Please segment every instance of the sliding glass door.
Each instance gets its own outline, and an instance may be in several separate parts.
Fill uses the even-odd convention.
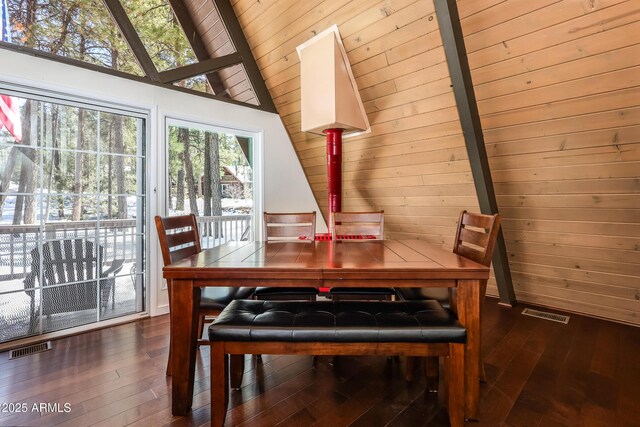
[[[145,113],[50,98],[45,94],[29,95],[0,89],[4,105],[10,104],[14,115],[9,119],[0,117],[0,254],[0,343],[20,338],[103,321],[145,310],[145,220],[146,212],[145,153],[147,117]]]

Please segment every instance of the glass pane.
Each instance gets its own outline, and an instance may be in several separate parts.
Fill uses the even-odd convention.
[[[17,145],[13,147],[0,146],[0,155],[4,160],[0,170],[3,176],[8,178],[7,182],[2,182],[2,187],[7,188],[7,192],[0,193],[0,213],[1,217],[0,224],[37,224],[40,213],[40,197],[39,192],[41,171],[40,170],[40,150]]]
[[[6,291],[0,293],[0,342],[5,342],[15,339],[40,334],[39,317],[34,309],[38,307],[41,293],[39,289],[31,290],[27,293],[23,287],[22,280],[17,279],[11,280],[3,276],[0,280],[0,287]]]
[[[101,140],[100,151],[104,153],[112,153],[132,155],[136,155],[138,150],[138,143],[137,132],[140,128],[140,119],[111,113],[101,113],[100,120]]]
[[[170,186],[168,190],[169,199],[168,208],[169,215],[177,215],[185,213],[194,213],[198,218],[203,247],[212,247],[230,240],[247,240],[252,238],[251,226],[253,215],[253,172],[250,163],[251,142],[249,138],[240,138],[228,133],[207,131],[196,127],[172,126],[168,126],[169,144],[169,178]]]
[[[173,12],[168,0],[148,0],[144,1],[131,1],[121,2],[154,64],[159,71],[164,71],[198,62],[188,41]]]
[[[85,0],[80,4],[76,1],[66,0],[51,2],[42,2],[15,0],[7,0],[11,26],[12,43],[32,48],[46,52],[137,75],[143,74],[128,45],[101,0]],[[125,3],[143,3],[138,1]]]
[[[123,196],[128,195],[135,196],[137,193],[138,159],[135,157],[116,155],[100,155],[100,184],[101,192],[106,196],[110,196],[109,206],[105,207],[109,214],[108,218],[126,218],[127,214],[127,202],[126,197],[117,200],[117,195]],[[117,204],[114,209],[113,203]],[[105,203],[104,199],[100,202]],[[112,213],[117,211],[117,214]]]
[[[97,151],[97,139],[98,113],[92,110],[82,109],[77,107],[41,102],[41,108],[42,118],[41,122],[43,129],[44,145],[49,148],[68,150]]]
[[[98,191],[96,182],[97,162],[98,156],[93,153],[87,153],[74,151],[52,150],[46,150],[44,155],[45,193],[50,192],[54,192],[60,194],[78,194],[89,193],[94,194]]]
[[[105,223],[101,229],[100,238],[101,244],[105,249],[102,276],[112,285],[113,297],[110,301],[109,309],[103,313],[103,317],[114,317],[135,312],[141,295],[140,280],[140,274],[143,270],[138,260],[138,248],[141,243],[142,236],[135,234],[136,228],[135,220],[118,220]]]
[[[208,80],[205,75],[198,76],[187,79],[173,83],[176,87],[177,86],[201,92],[212,94],[215,92],[212,90]],[[218,95],[228,97],[226,92]]]

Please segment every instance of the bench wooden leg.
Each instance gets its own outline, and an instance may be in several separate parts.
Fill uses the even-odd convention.
[[[424,358],[424,367],[426,380],[427,390],[429,392],[438,392],[439,382],[439,357],[432,356]]]
[[[413,381],[415,368],[416,363],[415,363],[418,358],[414,356],[407,356],[406,361],[406,370],[405,375],[406,381],[411,382]]]
[[[230,387],[233,389],[239,389],[242,383],[245,364],[245,354],[231,354],[230,357]]]
[[[465,405],[464,386],[465,379],[464,370],[464,361],[465,359],[464,344],[457,344],[451,343],[449,346],[449,359],[447,364],[448,400],[448,409],[450,421],[452,427],[462,427],[464,424],[464,409]]]
[[[434,356],[420,358],[412,356],[407,356],[406,373],[406,380],[409,382],[413,382],[416,363],[417,360],[423,360],[424,370],[428,392],[438,392],[439,384],[439,358]]]
[[[219,427],[223,426],[225,420],[228,403],[228,386],[229,382],[228,371],[228,359],[224,352],[224,342],[212,342],[210,351],[211,357],[210,375],[211,381],[211,427]]]

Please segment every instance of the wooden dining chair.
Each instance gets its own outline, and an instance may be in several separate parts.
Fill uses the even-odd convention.
[[[488,267],[491,265],[491,261],[497,239],[501,218],[499,214],[490,215],[468,212],[464,209],[460,214],[454,243],[453,252]],[[437,300],[447,309],[450,305],[450,296],[451,288],[396,288],[396,292],[402,300]],[[426,358],[425,369],[430,390],[437,391],[438,358]],[[407,380],[412,380],[414,359],[409,358],[407,365]],[[480,296],[480,306],[481,310],[486,291],[487,281],[481,281]],[[481,377],[484,380],[484,364],[480,361]]]
[[[372,240],[384,240],[384,211],[377,212],[335,212],[332,216],[332,240],[337,241],[364,242]],[[393,288],[371,288],[335,287],[330,290],[331,299],[336,300],[392,300],[396,294]]]
[[[384,211],[378,212],[334,212],[332,216],[332,239],[335,241],[356,240],[354,241],[375,240],[384,240]]]
[[[200,237],[195,214],[166,217],[155,216],[155,221],[164,265],[166,266],[202,251]],[[232,300],[250,298],[255,288],[243,287],[206,287],[201,289],[201,301],[198,310],[198,335],[200,344],[209,344],[209,341],[202,338],[206,317],[216,317]],[[171,349],[169,355],[166,374],[171,376]],[[171,310],[171,283],[168,281],[169,291],[169,304]]]
[[[277,242],[304,241],[313,242],[315,239],[316,217],[316,211],[311,212],[295,213],[282,213],[264,212],[264,240],[268,242]],[[263,300],[298,300],[315,301],[318,294],[318,289],[311,287],[258,287],[255,291],[254,295],[256,299]]]

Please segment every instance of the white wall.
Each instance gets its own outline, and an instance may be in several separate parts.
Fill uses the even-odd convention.
[[[156,261],[150,263],[150,311],[152,315],[168,312],[168,298],[161,279],[161,259],[157,246],[157,239],[151,218],[158,213],[163,214],[165,191],[164,187],[166,168],[155,165],[165,165],[165,116],[258,133],[257,144],[262,144],[263,158],[263,209],[269,211],[320,211],[288,136],[278,115],[133,81],[11,51],[0,48],[0,83],[11,83],[95,100],[148,110],[150,114],[150,139],[148,157],[149,199],[148,240],[151,244],[150,259]],[[319,220],[319,231],[326,231],[326,225],[320,215]]]

